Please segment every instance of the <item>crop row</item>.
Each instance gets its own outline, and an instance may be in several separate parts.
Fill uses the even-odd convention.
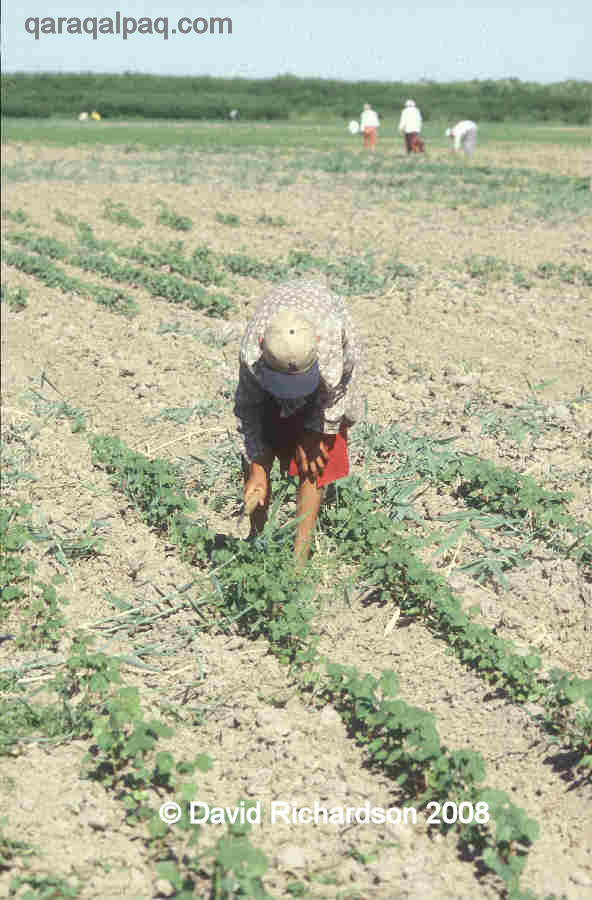
[[[434,631],[446,639],[460,660],[518,703],[536,699],[545,706],[544,729],[568,744],[577,756],[577,764],[592,769],[592,680],[571,678],[562,670],[553,670],[548,679],[541,677],[541,660],[537,653],[519,654],[511,643],[486,627],[473,622],[445,580],[422,562],[416,552],[418,541],[397,532],[389,516],[382,512],[380,490],[366,491],[356,477],[350,476],[335,487],[332,500],[324,504],[320,523],[338,539],[338,553],[349,562],[360,564],[359,574],[380,593],[396,596],[404,615],[421,617]],[[118,439],[94,437],[92,443],[95,459],[117,474],[119,486],[127,493],[151,527],[170,531],[185,557],[194,564],[205,564],[211,559],[225,566],[226,577],[234,572],[233,588],[224,594],[232,616],[242,615],[242,624],[255,633],[267,628],[274,630],[274,640],[279,641],[281,626],[276,622],[265,622],[277,604],[287,603],[285,610],[294,620],[288,632],[291,636],[308,634],[311,611],[306,604],[294,604],[289,598],[299,596],[298,579],[278,588],[278,571],[292,571],[282,563],[284,549],[272,543],[268,545],[266,561],[260,573],[256,565],[248,578],[241,576],[242,567],[251,559],[251,546],[238,541],[232,550],[218,549],[205,522],[187,521],[179,512],[192,506],[183,493],[178,476],[165,460],[150,461],[141,454],[131,453]],[[566,708],[581,702],[589,709],[587,713],[574,708],[574,717],[567,716]],[[288,657],[300,646],[287,641]]]
[[[473,279],[477,279],[482,284],[486,284],[490,279],[499,280],[508,274],[512,274],[514,285],[527,289],[533,286],[531,279],[535,277],[542,280],[552,280],[573,285],[579,284],[586,287],[592,287],[592,271],[576,264],[555,263],[547,262],[538,264],[535,269],[526,272],[522,267],[491,256],[483,256],[472,254],[464,259],[467,271]]]
[[[43,256],[32,255],[18,250],[6,252],[3,256],[5,263],[27,274],[35,277],[49,287],[55,288],[67,294],[77,294],[93,300],[111,311],[130,317],[137,313],[137,305],[131,297],[118,289],[113,289],[106,286],[85,282],[78,278],[70,276],[62,269]]]
[[[221,294],[211,294],[202,287],[170,274],[152,271],[120,263],[108,252],[94,252],[87,247],[74,252],[64,243],[54,238],[41,236],[28,232],[16,232],[5,235],[9,240],[39,254],[39,277],[47,283],[52,283],[51,278],[55,279],[59,287],[69,278],[62,271],[55,275],[56,267],[48,264],[48,260],[59,260],[92,273],[107,277],[115,281],[142,287],[155,297],[163,298],[174,303],[187,303],[191,308],[201,310],[211,316],[226,316],[232,304],[229,298]],[[12,264],[17,265],[25,271],[33,268],[32,257],[21,260],[12,255],[6,260],[15,259]],[[51,269],[50,275],[43,274]],[[77,281],[70,279],[75,286]],[[30,274],[38,274],[36,270]]]
[[[158,719],[144,717],[138,687],[124,683],[121,668],[129,660],[93,650],[93,637],[82,631],[75,633],[68,656],[60,663],[48,663],[58,671],[45,685],[45,696],[55,698],[45,704],[25,695],[22,678],[31,674],[31,666],[0,670],[0,685],[4,695],[0,701],[0,754],[14,754],[18,745],[32,740],[53,743],[77,740],[88,741],[88,751],[82,762],[82,777],[97,781],[123,805],[127,823],[134,826],[142,836],[157,877],[168,880],[176,900],[193,899],[198,877],[203,884],[205,861],[212,860],[211,895],[226,900],[236,895],[266,898],[261,878],[267,867],[266,857],[248,841],[249,824],[232,824],[213,850],[189,854],[199,842],[201,826],[194,825],[185,814],[173,830],[167,827],[154,806],[169,797],[188,805],[197,795],[196,775],[211,768],[211,758],[201,753],[191,760],[175,759],[171,752],[162,748],[162,740],[172,737],[175,731]],[[31,507],[24,504],[0,511],[0,623],[17,613],[22,627],[19,636],[3,635],[3,640],[14,638],[20,646],[57,649],[66,624],[55,587],[56,577],[49,585],[36,577],[36,565],[22,554],[29,542],[48,538],[33,529],[30,522]],[[78,897],[81,887],[56,876],[31,871],[25,862],[8,886],[12,894],[24,887],[38,889],[46,897]],[[16,859],[33,855],[34,849],[24,842],[12,840],[4,831],[0,820],[0,872],[14,870]]]
[[[97,249],[110,250],[129,258],[144,262],[153,267],[169,266],[173,271],[206,284],[222,282],[225,272],[273,282],[316,272],[324,273],[337,291],[347,294],[382,293],[399,278],[412,279],[420,277],[420,273],[407,266],[394,257],[386,263],[382,276],[376,273],[372,258],[358,259],[349,255],[335,262],[313,255],[310,251],[290,250],[286,261],[260,262],[244,253],[216,254],[206,245],[196,248],[190,260],[183,256],[183,242],[173,241],[166,247],[156,246],[150,251],[141,245],[126,248],[109,241],[97,241],[89,225],[56,211],[56,219],[78,229],[81,241]],[[534,279],[551,280],[574,285],[592,286],[592,271],[577,265],[542,263],[532,270],[527,271],[516,265],[493,257],[472,254],[464,259],[467,272],[483,286],[491,279],[498,280],[511,273],[515,286],[530,290]],[[217,213],[216,220],[223,224],[240,225],[240,218],[234,215]],[[167,221],[185,218],[169,212]],[[125,208],[119,214],[119,222],[122,215],[132,216]],[[274,224],[273,217],[266,217],[270,224]]]
[[[216,567],[211,579],[224,620],[232,622],[252,636],[265,635],[280,658],[297,668],[303,688],[314,685],[316,693],[335,703],[359,740],[368,746],[370,757],[398,781],[408,796],[426,801],[433,799],[489,803],[493,820],[488,828],[459,826],[459,842],[477,846],[483,862],[503,879],[511,897],[527,896],[519,891],[518,881],[527,848],[537,834],[537,826],[501,792],[492,792],[480,785],[484,770],[482,758],[468,750],[452,753],[440,744],[431,715],[392,698],[395,681],[392,673],[384,673],[380,685],[371,677],[328,663],[317,655],[312,627],[313,612],[307,587],[290,564],[289,541],[265,531],[253,544],[227,538],[225,547],[217,547],[215,534],[202,522],[187,517],[193,505],[184,494],[178,474],[163,460],[152,461],[130,450],[117,438],[97,436],[91,439],[94,463],[113,475],[118,489],[123,490],[149,525],[167,534],[185,559],[206,569],[213,563]],[[401,584],[394,574],[402,574],[410,601],[404,611],[427,609],[427,600],[419,589],[420,583],[430,600],[429,611],[440,602],[441,630],[458,647],[478,646],[479,662],[487,657],[481,646],[495,647],[497,665],[477,666],[496,673],[494,680],[520,686],[515,698],[524,698],[524,681],[531,676],[532,663],[521,664],[517,655],[509,654],[507,644],[493,637],[491,646],[484,638],[487,628],[476,636],[453,595],[433,598],[434,581],[392,531],[392,523],[375,508],[374,500],[352,477],[345,483],[354,493],[345,503],[329,505],[327,525],[337,532],[346,558],[373,557],[364,570],[377,580],[380,573],[385,577],[381,588],[402,596]],[[573,678],[561,699],[562,709],[587,687]],[[349,521],[344,534],[344,518],[354,509],[355,522]],[[394,553],[381,549],[392,540],[397,545]],[[377,687],[385,694],[381,703],[375,698]],[[324,676],[317,669],[321,662],[326,666]],[[592,690],[585,695],[592,703]],[[579,760],[585,766],[592,760]],[[458,638],[465,631],[464,643]]]
[[[453,497],[463,500],[469,510],[498,517],[497,530],[503,533],[515,533],[526,530],[530,539],[544,542],[559,554],[573,560],[581,567],[585,577],[592,578],[592,526],[579,520],[567,511],[566,506],[572,495],[568,492],[550,491],[540,486],[532,477],[518,473],[508,467],[501,467],[476,455],[447,449],[450,439],[430,440],[423,436],[415,436],[404,432],[395,425],[387,428],[364,423],[359,427],[364,433],[368,456],[373,456],[379,463],[383,459],[396,460],[396,471],[405,471],[407,477],[427,478],[431,483],[451,488]]]
[[[206,245],[198,246],[189,257],[184,255],[182,241],[175,240],[163,247],[158,245],[148,248],[143,245],[123,246],[112,240],[97,240],[90,225],[58,211],[58,220],[76,229],[80,247],[75,253],[64,243],[52,237],[25,232],[7,233],[7,239],[51,259],[58,259],[122,282],[143,286],[152,294],[176,302],[186,302],[195,309],[204,309],[208,315],[226,315],[233,304],[224,294],[210,294],[201,287],[183,279],[190,279],[206,286],[222,284],[227,274],[274,282],[322,273],[334,289],[344,294],[381,294],[400,279],[416,279],[421,275],[394,257],[386,263],[382,273],[377,273],[372,256],[359,258],[349,255],[333,262],[305,250],[291,250],[286,260],[263,262],[241,252],[218,254]],[[140,263],[155,271],[151,272],[118,262],[115,255]],[[163,267],[183,278],[161,272]]]

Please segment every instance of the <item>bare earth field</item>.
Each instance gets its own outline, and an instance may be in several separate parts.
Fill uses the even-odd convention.
[[[344,291],[362,346],[366,420],[351,430],[351,469],[367,490],[376,490],[399,533],[426,539],[416,553],[427,567],[442,576],[474,621],[511,642],[516,652],[539,654],[543,679],[555,668],[582,679],[592,679],[592,577],[588,558],[574,552],[587,540],[562,534],[563,548],[535,531],[531,514],[524,515],[521,532],[475,520],[475,528],[452,533],[470,507],[456,488],[412,468],[403,440],[429,441],[433,450],[472,454],[532,479],[545,490],[570,492],[564,511],[590,529],[592,490],[592,220],[589,149],[560,143],[481,145],[472,162],[453,160],[442,142],[424,159],[405,159],[399,141],[381,141],[376,156],[365,156],[353,141],[328,152],[309,149],[154,150],[122,146],[70,148],[8,143],[4,148],[2,280],[10,294],[2,305],[2,415],[3,507],[31,504],[22,556],[37,568],[20,580],[21,599],[2,614],[0,653],[3,841],[0,854],[0,893],[37,897],[124,898],[265,896],[290,897],[432,900],[506,897],[504,882],[448,833],[429,826],[422,806],[414,823],[291,824],[269,821],[272,801],[329,807],[417,807],[385,766],[369,765],[368,748],[350,733],[337,704],[323,703],[278,656],[265,630],[254,640],[239,619],[225,616],[214,577],[181,556],[171,535],[150,526],[141,508],[94,458],[88,438],[117,435],[131,450],[177,465],[187,493],[218,536],[244,537],[232,408],[239,340],[249,317],[275,277],[269,263],[282,264],[289,278],[306,273]],[[469,749],[483,756],[486,786],[501,791],[540,827],[520,880],[521,891],[571,900],[592,896],[592,787],[589,768],[574,764],[573,748],[544,729],[540,701],[509,696],[460,659],[420,615],[399,615],[404,591],[377,598],[354,560],[338,556],[339,536],[326,526],[318,532],[307,578],[315,584],[312,629],[321,655],[379,678],[384,669],[397,672],[400,698],[431,713],[447,751]],[[221,858],[227,825],[210,823],[184,831],[171,824],[159,856],[144,824],[127,815],[123,789],[89,774],[85,756],[98,736],[48,732],[41,709],[55,703],[76,631],[94,637],[93,649],[119,660],[123,685],[138,687],[142,713],[175,729],[157,743],[177,760],[208,754],[212,767],[195,775],[196,798],[216,807],[260,801],[264,820],[249,831],[250,844],[266,855],[243,863],[254,878],[242,891]],[[119,263],[198,285],[197,276],[175,270],[175,256],[204,265],[206,244],[218,283],[201,284],[233,302],[225,318],[190,307],[143,277],[87,270],[74,254],[106,251]],[[117,287],[137,304],[136,315],[121,315],[64,279],[50,281],[48,264],[89,286]],[[53,638],[41,639],[34,580],[50,584],[55,577],[62,623]],[[154,782],[147,792],[151,809],[178,798]],[[160,863],[167,860],[192,879],[185,891]],[[186,231],[173,219],[158,221],[163,210],[192,220]],[[452,535],[446,546],[426,538],[437,527]],[[17,253],[45,261],[31,275]],[[128,256],[134,246],[151,252],[153,263]],[[390,436],[378,450],[371,424]],[[280,522],[294,514],[287,498]]]

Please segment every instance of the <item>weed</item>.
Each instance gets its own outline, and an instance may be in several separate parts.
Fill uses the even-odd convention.
[[[22,504],[16,507],[0,509],[0,617],[5,619],[11,606],[25,598],[24,588],[34,570],[32,563],[23,564],[21,552],[31,537],[30,526],[28,517],[31,511],[30,505]]]
[[[33,407],[35,414],[41,418],[46,422],[50,420],[59,421],[65,417],[70,421],[72,433],[78,433],[86,430],[86,413],[83,411],[73,406],[67,401],[63,399],[56,401],[49,401],[36,391],[32,390],[30,392],[33,399]]]
[[[66,213],[59,209],[55,209],[55,218],[58,223],[67,225],[71,227],[76,227],[77,223],[76,217],[70,214]]]
[[[272,216],[265,213],[261,213],[256,220],[257,224],[268,225],[274,227],[285,227],[287,223],[283,216]]]
[[[11,880],[10,889],[11,893],[16,894],[22,887],[28,887],[32,889],[22,894],[23,900],[71,900],[79,897],[82,889],[82,884],[73,883],[61,877],[48,874],[41,874],[28,873],[16,876]]]
[[[178,425],[187,424],[196,412],[196,407],[185,407],[181,408],[170,408],[164,409],[159,416],[168,421],[171,421]]]
[[[536,268],[535,275],[544,280],[556,279],[560,282],[571,284],[582,284],[583,286],[592,287],[592,271],[577,265],[557,264],[550,262],[545,263],[540,263]]]
[[[175,230],[182,231],[188,231],[192,229],[193,223],[191,219],[187,216],[181,215],[174,211],[169,209],[165,204],[161,204],[161,209],[157,219],[157,223],[163,225],[167,226]]]
[[[545,382],[530,387],[529,398],[523,403],[516,405],[510,414],[495,408],[477,412],[477,416],[482,426],[484,433],[496,435],[503,435],[514,441],[517,445],[521,445],[525,437],[529,436],[532,441],[536,440],[546,429],[553,426],[549,419],[547,406],[537,396],[546,386]],[[466,412],[470,414],[474,411],[467,407]]]
[[[240,225],[240,217],[234,214],[225,214],[217,212],[215,217],[217,222],[221,224],[227,225],[231,226],[236,227]]]
[[[30,221],[28,215],[21,209],[14,210],[10,210],[6,208],[2,208],[2,217],[6,218],[19,224],[25,224]]]
[[[470,277],[478,280],[481,288],[484,289],[490,280],[499,281],[505,276],[509,269],[509,265],[504,261],[491,256],[484,257],[473,254],[465,258],[465,264]]]
[[[35,480],[35,476],[28,471],[28,465],[37,454],[32,442],[40,435],[38,426],[30,422],[5,422],[2,431],[2,440],[0,444],[0,461],[2,481],[4,485],[21,480]]]
[[[178,320],[171,323],[165,323],[161,322],[158,328],[156,334],[162,335],[171,333],[176,334],[180,334],[184,333],[182,324]]]
[[[20,634],[15,638],[19,647],[37,647],[48,646],[55,649],[59,641],[65,620],[59,607],[57,594],[54,585],[43,582],[34,577],[36,569],[34,561],[23,562],[22,552],[29,541],[38,539],[29,522],[30,506],[22,505],[0,510],[0,621],[7,619],[17,608],[21,624]]]
[[[8,821],[5,816],[0,819],[0,871],[9,871],[12,869],[15,859],[33,855],[34,849],[28,843],[10,838],[5,834],[4,829]]]
[[[13,312],[18,313],[27,307],[28,292],[23,286],[16,287],[14,290],[10,289],[8,285],[2,284],[0,287],[0,302],[5,302],[11,310]]]
[[[395,281],[400,278],[412,279],[418,277],[417,272],[410,267],[403,263],[394,255],[385,265],[385,277],[387,281]]]
[[[130,212],[123,202],[118,202],[107,199],[104,203],[103,217],[109,221],[121,225],[125,225],[134,229],[142,228],[144,223],[139,220]]]
[[[365,259],[358,259],[352,255],[340,260],[336,266],[327,266],[330,283],[337,292],[347,295],[363,295],[381,293],[385,286],[385,278],[376,274],[374,262],[371,254],[367,254]]]

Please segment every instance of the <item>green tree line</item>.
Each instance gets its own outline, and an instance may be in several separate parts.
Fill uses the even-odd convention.
[[[438,83],[430,81],[414,83],[392,82],[352,82],[281,75],[268,79],[157,76],[132,73],[115,74],[7,73],[2,79],[2,112],[7,117],[68,117],[96,109],[106,118],[207,119],[226,119],[232,109],[238,109],[242,120],[286,120],[293,118],[335,117],[347,120],[358,116],[363,104],[368,101],[384,117],[397,115],[406,99],[411,96],[420,107],[425,120],[453,120],[459,118],[495,121],[555,121],[582,125],[590,123],[592,108],[592,82],[574,80],[545,85],[510,79]]]

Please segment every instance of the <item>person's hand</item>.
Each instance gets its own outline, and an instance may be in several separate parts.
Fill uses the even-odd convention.
[[[328,437],[319,432],[303,431],[298,437],[296,445],[296,461],[301,477],[314,481],[321,476],[329,459],[328,449],[334,440],[332,436]]]
[[[264,507],[269,491],[269,475],[268,466],[252,461],[250,469],[249,477],[245,483],[243,496],[245,508],[251,505],[255,508],[258,506]]]

